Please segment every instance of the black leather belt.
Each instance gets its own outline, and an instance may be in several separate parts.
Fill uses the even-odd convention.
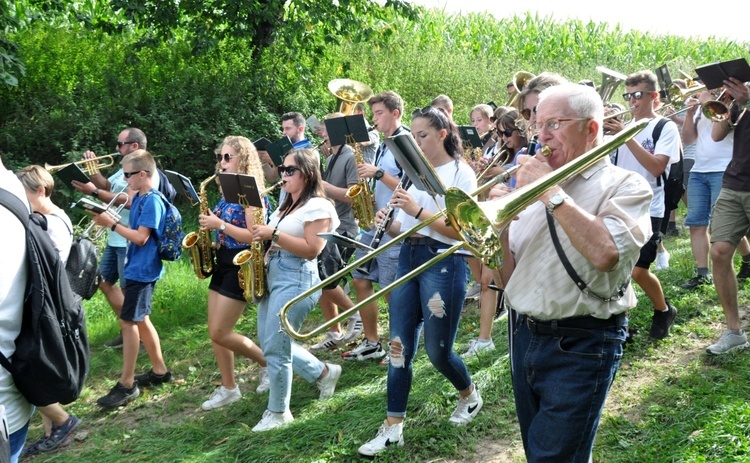
[[[591,330],[608,329],[615,329],[624,326],[627,319],[625,313],[614,315],[607,319],[601,319],[590,316],[574,317],[557,320],[539,320],[526,316],[524,321],[531,332],[538,335],[544,335],[558,337],[592,337]]]
[[[447,244],[434,239],[429,237],[409,237],[404,240],[405,243],[411,246],[433,246],[440,245],[447,246]]]

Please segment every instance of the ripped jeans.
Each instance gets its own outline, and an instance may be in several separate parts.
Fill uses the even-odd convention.
[[[458,391],[464,391],[470,388],[472,381],[464,362],[452,351],[465,298],[467,265],[464,258],[453,254],[392,291],[389,307],[390,321],[390,360],[387,383],[387,416],[401,418],[406,417],[406,409],[413,376],[412,365],[417,349],[421,330],[424,326],[424,345],[432,365],[447,378]],[[448,245],[414,245],[403,244],[400,252],[397,276],[402,276],[435,256],[438,249],[445,249]]]

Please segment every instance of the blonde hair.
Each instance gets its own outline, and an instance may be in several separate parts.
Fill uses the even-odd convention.
[[[139,149],[123,157],[120,163],[123,167],[126,164],[130,164],[134,171],[145,171],[149,173],[149,175],[154,173],[156,169],[156,165],[152,155],[147,151],[143,149]]]
[[[265,177],[263,171],[261,162],[256,148],[250,140],[241,136],[230,136],[225,137],[215,151],[215,154],[221,154],[221,148],[226,145],[229,146],[237,152],[239,158],[238,165],[238,169],[237,173],[250,175],[256,178],[259,185],[265,185]],[[216,170],[220,170],[220,161],[218,161]]]
[[[44,168],[38,165],[29,165],[17,172],[16,175],[26,189],[33,192],[37,191],[39,187],[45,188],[45,196],[49,198],[54,188],[54,180],[51,174]]]

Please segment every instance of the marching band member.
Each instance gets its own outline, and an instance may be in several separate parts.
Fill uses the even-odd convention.
[[[204,411],[223,407],[239,400],[242,395],[235,379],[234,354],[239,354],[256,362],[262,367],[259,374],[260,384],[255,391],[260,393],[268,390],[266,363],[260,348],[247,337],[234,331],[235,327],[247,304],[242,287],[239,283],[238,274],[240,267],[233,263],[233,258],[241,251],[247,248],[253,237],[246,217],[253,209],[246,210],[242,205],[227,202],[223,196],[215,208],[206,215],[199,215],[200,230],[216,230],[214,242],[219,246],[216,252],[216,267],[211,277],[207,302],[208,329],[221,378],[221,384],[201,406]],[[227,136],[216,150],[216,170],[226,173],[248,174],[255,177],[259,185],[264,185],[265,179],[258,154],[252,142],[245,137]]]
[[[392,444],[403,446],[403,426],[412,379],[412,363],[416,354],[420,333],[424,327],[425,347],[431,362],[452,384],[459,393],[458,406],[449,419],[453,425],[466,425],[481,411],[483,401],[463,361],[452,351],[465,295],[466,265],[463,257],[454,254],[393,290],[389,304],[390,326],[390,357],[387,386],[387,417],[374,438],[361,446],[358,451],[361,456],[372,456],[385,450]],[[442,110],[429,106],[414,113],[412,121],[412,132],[424,154],[446,186],[455,186],[467,191],[474,191],[477,185],[475,175],[470,167],[462,161],[462,148],[457,128]],[[401,248],[397,276],[403,276],[430,259],[437,253],[457,243],[458,234],[441,219],[420,230],[421,235],[414,235],[406,239]],[[437,206],[430,195],[412,186],[408,190],[397,189],[391,202],[392,206],[400,209],[390,229],[391,235],[396,235],[437,213]],[[383,220],[384,210],[378,211],[378,221]],[[439,207],[445,207],[444,198],[438,198]]]

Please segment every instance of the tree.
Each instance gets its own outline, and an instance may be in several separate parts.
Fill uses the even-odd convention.
[[[19,51],[19,47],[17,43],[7,38],[8,32],[18,27],[18,20],[13,16],[5,3],[0,3],[0,30],[4,31],[0,37],[0,81],[6,85],[14,87],[18,85],[18,77],[25,75],[25,67],[18,57]]]

